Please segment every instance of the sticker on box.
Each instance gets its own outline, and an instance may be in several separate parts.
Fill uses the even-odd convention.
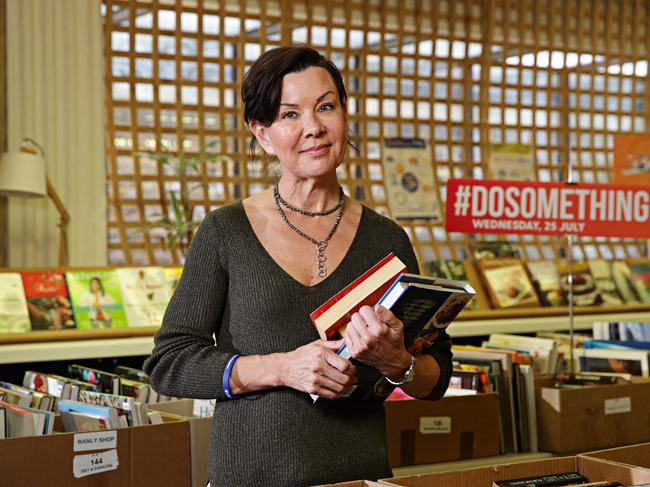
[[[117,433],[114,429],[110,431],[103,431],[83,433],[78,433],[74,435],[73,446],[73,452],[107,449],[117,448]]]
[[[631,397],[621,397],[623,398],[609,399],[605,400],[605,415],[614,414],[628,413],[632,411],[631,404]]]
[[[451,417],[420,417],[420,427],[419,429],[421,434],[451,434]]]
[[[73,460],[73,474],[75,478],[80,478],[117,469],[119,464],[118,457],[116,448],[105,452],[82,455],[76,455]]]

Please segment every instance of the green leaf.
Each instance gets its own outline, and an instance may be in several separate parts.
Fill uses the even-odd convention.
[[[184,221],[184,214],[177,198],[176,193],[172,192],[171,191],[170,196],[171,202],[175,218],[177,222],[181,222]]]

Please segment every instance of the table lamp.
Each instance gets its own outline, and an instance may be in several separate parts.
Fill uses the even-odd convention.
[[[0,195],[11,197],[35,198],[48,196],[53,202],[59,214],[59,256],[58,265],[65,268],[68,264],[68,254],[67,227],[70,221],[70,216],[46,173],[45,156],[43,148],[36,142],[29,138],[24,138],[21,143],[20,151],[4,153],[0,161]]]

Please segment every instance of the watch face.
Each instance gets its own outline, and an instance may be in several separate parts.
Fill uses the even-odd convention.
[[[386,397],[391,393],[394,387],[388,384],[387,381],[382,379],[377,382],[374,387],[374,394],[381,398]]]

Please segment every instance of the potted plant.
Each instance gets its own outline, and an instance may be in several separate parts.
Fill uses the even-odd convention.
[[[169,168],[175,176],[178,183],[178,190],[168,189],[161,196],[161,203],[162,213],[150,215],[148,220],[149,224],[137,230],[148,233],[155,229],[162,229],[164,247],[170,250],[177,246],[185,258],[196,228],[202,221],[193,219],[194,207],[190,198],[190,193],[192,189],[188,176],[192,174],[198,174],[201,166],[205,163],[227,158],[224,154],[209,152],[219,141],[212,141],[200,147],[196,155],[187,155],[182,146],[177,154],[166,150],[161,152],[151,151],[135,152],[138,156],[147,157],[159,163],[163,173],[165,167]],[[200,182],[195,185],[200,187]],[[161,142],[161,147],[165,148]]]

